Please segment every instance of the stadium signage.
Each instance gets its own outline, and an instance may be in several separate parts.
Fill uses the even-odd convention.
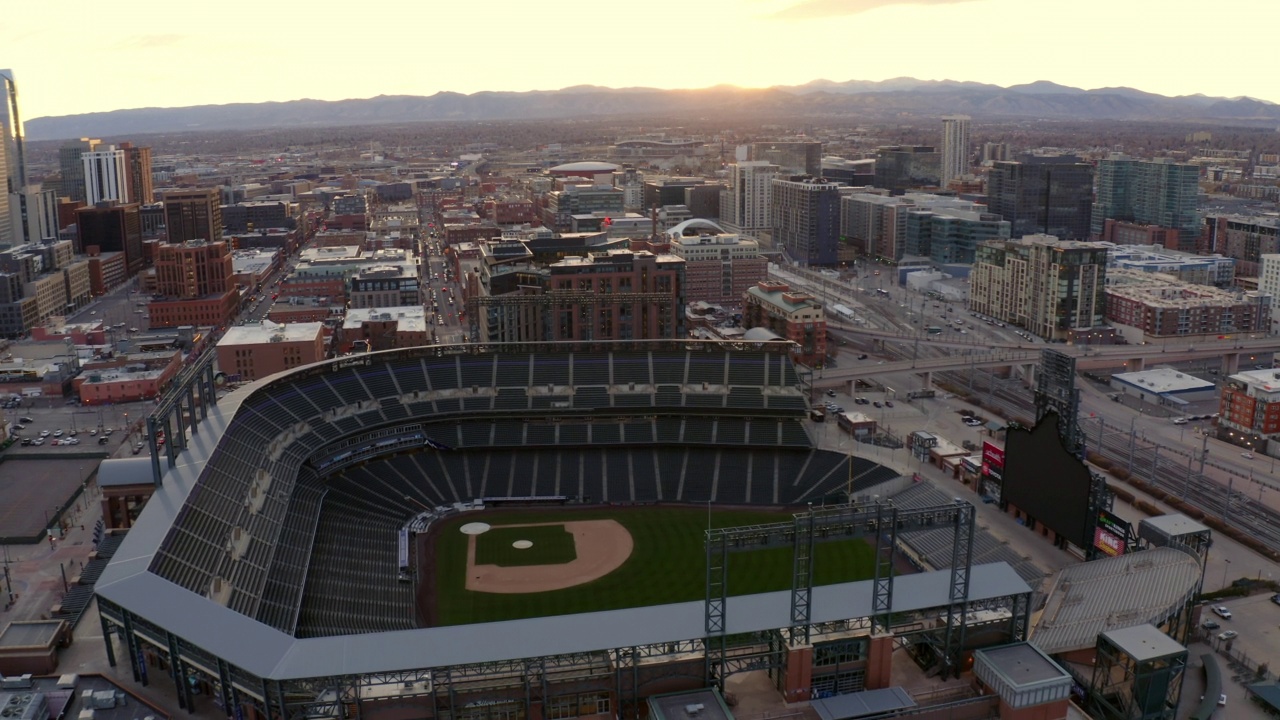
[[[982,473],[985,475],[997,480],[1002,480],[1005,460],[1005,453],[1003,449],[989,442],[984,441],[983,445],[982,464]]]
[[[1129,524],[1124,520],[1103,509],[1099,514],[1094,535],[1094,546],[1101,552],[1112,557],[1124,554],[1126,550],[1126,542]]]

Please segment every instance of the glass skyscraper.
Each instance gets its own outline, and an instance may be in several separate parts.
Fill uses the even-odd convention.
[[[1023,155],[1016,161],[995,162],[988,178],[988,208],[1011,223],[1013,238],[1038,233],[1048,234],[1063,239],[1084,239],[1089,236],[1091,209],[1093,197],[1093,167],[1072,155],[1053,156]]]
[[[1092,209],[1091,232],[1100,236],[1107,219],[1178,229],[1180,244],[1193,244],[1200,233],[1201,220],[1197,209],[1199,168],[1194,165],[1175,163],[1169,160],[1141,161],[1119,154],[1098,161],[1098,195]]]
[[[12,70],[0,69],[0,145],[0,165],[5,179],[4,197],[0,202],[0,243],[20,243],[31,235],[27,231],[27,201],[24,192],[27,183],[24,140],[18,105],[17,89]]]

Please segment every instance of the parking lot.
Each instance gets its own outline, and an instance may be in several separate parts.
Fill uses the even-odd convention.
[[[1274,668],[1273,658],[1280,657],[1280,606],[1271,601],[1272,593],[1262,593],[1251,596],[1220,601],[1204,609],[1201,618],[1200,634],[1204,644],[1199,652],[1211,648],[1217,650],[1228,650],[1243,654],[1254,664],[1265,663]],[[1253,681],[1252,677],[1233,668],[1226,658],[1219,655],[1219,663],[1223,670],[1224,693],[1228,696],[1227,706],[1217,714],[1222,717],[1242,718],[1267,717],[1264,713],[1250,701],[1243,686]],[[1212,612],[1212,606],[1224,605],[1233,616],[1229,619],[1225,619]],[[1198,693],[1203,683],[1194,683],[1186,690]],[[1204,628],[1204,622],[1216,623],[1219,627],[1211,629]],[[1193,646],[1191,660],[1198,658]],[[1189,662],[1189,666],[1197,666],[1199,662]],[[1184,691],[1184,697],[1193,693]]]
[[[12,446],[8,452],[18,455],[57,452],[63,450],[97,450],[114,453],[120,444],[127,441],[134,442],[140,437],[138,432],[127,432],[127,425],[136,428],[154,405],[153,400],[91,407],[68,404],[64,397],[42,397],[24,398],[19,407],[4,410],[6,421],[10,422],[15,436],[21,439],[31,440],[32,444],[24,445],[20,442]],[[77,444],[53,445],[52,440],[77,439]],[[108,443],[100,443],[99,439],[109,433]],[[34,444],[37,439],[43,439],[43,444]],[[25,417],[32,422],[21,422]]]

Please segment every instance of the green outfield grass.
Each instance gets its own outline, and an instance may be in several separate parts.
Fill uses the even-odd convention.
[[[561,525],[513,528],[498,526],[478,536],[476,543],[476,563],[483,565],[491,564],[505,567],[562,564],[575,560],[577,556],[573,536]],[[525,549],[514,548],[513,543],[519,540],[527,540],[533,543],[532,547]]]
[[[483,515],[463,514],[443,523],[434,541],[436,569],[436,616],[438,625],[455,625],[700,600],[705,598],[705,564],[704,535],[709,518],[705,508],[637,508],[622,510],[568,510],[557,508]],[[627,563],[604,578],[569,589],[536,593],[510,595],[466,591],[464,586],[468,537],[457,530],[461,524],[482,519],[494,527],[479,538],[512,532],[500,526],[527,523],[547,523],[594,519],[614,519],[628,529],[636,545]],[[729,589],[731,596],[790,589],[793,553],[788,546],[733,554],[729,564]],[[864,539],[821,543],[816,548],[814,584],[822,585],[871,578],[874,550]],[[787,521],[793,516],[790,512],[712,510],[710,523],[717,528]],[[512,553],[529,552],[510,549],[510,542],[522,538],[536,541],[524,527],[521,537],[509,536],[505,545]]]

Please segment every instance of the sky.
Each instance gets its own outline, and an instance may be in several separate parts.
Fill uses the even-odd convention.
[[[1280,25],[1280,0],[751,0],[541,0],[377,0],[368,3],[331,0],[221,0],[215,4],[148,0],[118,0],[107,7],[98,0],[9,0],[0,11],[0,68],[14,69],[24,119],[129,108],[316,99],[334,100],[385,95],[455,92],[548,90],[583,84],[623,87],[697,88],[721,84],[755,87],[802,84],[812,80],[954,79],[1008,85],[1043,80],[1084,88],[1124,86],[1167,95],[1249,96],[1280,103],[1280,78],[1275,74],[1274,28]]]

